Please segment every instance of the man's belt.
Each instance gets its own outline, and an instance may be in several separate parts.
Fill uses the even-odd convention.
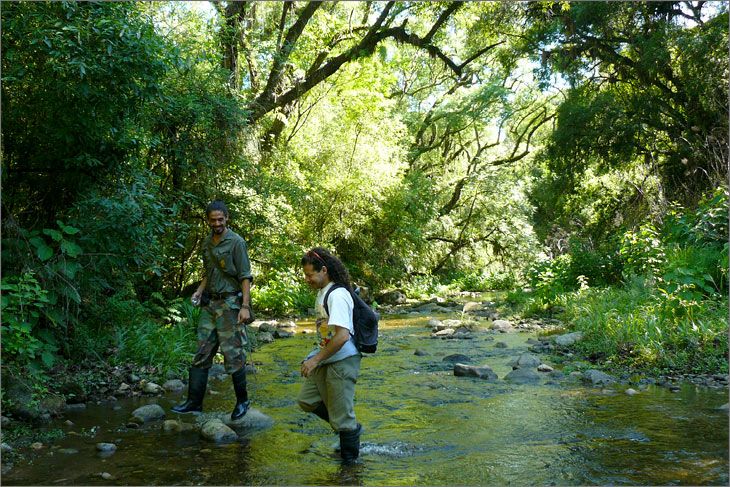
[[[230,296],[237,295],[241,294],[238,292],[225,292],[223,293],[210,293],[210,299],[213,300],[223,300]]]

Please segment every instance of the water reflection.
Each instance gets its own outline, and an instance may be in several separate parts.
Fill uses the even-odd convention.
[[[364,359],[356,397],[357,418],[364,426],[360,464],[343,467],[333,449],[338,437],[318,419],[298,410],[295,399],[299,386],[298,363],[311,345],[311,336],[301,335],[278,341],[253,354],[259,372],[250,377],[253,406],[274,419],[274,425],[231,445],[219,446],[202,440],[196,432],[165,433],[158,422],[133,431],[124,426],[130,412],[144,403],[157,402],[166,409],[180,400],[176,397],[120,400],[121,411],[112,410],[110,405],[90,406],[86,412],[67,414],[76,426],[62,428],[85,436],[70,435],[35,456],[32,463],[18,465],[3,477],[3,484],[168,485],[494,485],[519,484],[590,485],[623,484],[685,485],[728,484],[728,415],[715,409],[727,401],[727,392],[685,385],[678,394],[652,387],[634,396],[587,387],[565,380],[559,383],[521,386],[453,376],[452,365],[442,359],[453,352],[467,355],[474,365],[487,364],[501,377],[511,370],[507,362],[527,349],[527,334],[480,335],[472,340],[431,340],[423,317],[385,321],[380,352]],[[233,398],[228,382],[211,383],[217,393],[206,398],[207,411],[227,411]],[[101,441],[118,443],[118,451],[106,459],[97,458],[94,444]],[[76,449],[78,454],[59,453],[62,448]],[[508,348],[495,348],[496,341],[506,342]],[[111,473],[112,480],[101,479],[101,472]],[[416,348],[428,355],[414,355]]]

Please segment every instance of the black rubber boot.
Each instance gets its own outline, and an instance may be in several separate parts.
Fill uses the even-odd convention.
[[[244,367],[232,375],[233,385],[236,397],[236,404],[231,415],[231,420],[236,420],[241,418],[247,413],[250,403],[246,388],[246,372]]]
[[[188,395],[185,402],[171,408],[173,412],[181,413],[196,412],[201,412],[203,399],[206,391],[209,369],[204,369],[193,367],[189,369],[189,376]]]
[[[361,425],[358,423],[356,429],[351,431],[339,431],[340,439],[340,454],[344,464],[349,464],[354,463],[359,456],[360,442],[360,436],[362,429]]]
[[[327,422],[329,422],[329,416],[328,411],[324,403],[319,403],[318,406],[311,412],[323,420]]]

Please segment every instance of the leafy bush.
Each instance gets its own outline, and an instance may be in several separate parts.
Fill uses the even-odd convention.
[[[50,301],[48,297],[48,291],[42,289],[33,272],[27,272],[22,275],[3,279],[1,287],[2,291],[2,340],[4,360],[14,362],[15,366],[22,369],[27,368],[33,372],[37,372],[52,367],[56,358],[55,354],[59,348],[58,343],[51,330],[40,326],[41,320],[46,317],[50,309]]]
[[[264,279],[260,279],[263,283],[258,283],[252,287],[251,292],[252,303],[255,311],[260,311],[277,315],[283,315],[291,313],[305,311],[314,306],[315,295],[304,281],[302,276],[293,270],[289,269],[282,271],[273,271]]]
[[[727,320],[728,308],[727,299],[704,299],[701,306],[687,307],[686,302],[681,309],[690,309],[691,320],[681,314],[664,311],[668,309],[677,309],[678,305],[664,295],[660,294],[642,278],[632,278],[624,288],[587,289],[564,295],[562,302],[566,310],[563,318],[585,334],[585,339],[577,345],[583,353],[594,360],[629,366],[640,369],[663,372],[702,372],[709,373],[728,372]]]

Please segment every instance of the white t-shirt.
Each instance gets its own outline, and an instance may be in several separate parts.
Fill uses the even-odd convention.
[[[353,312],[354,304],[350,293],[344,288],[337,288],[330,293],[328,300],[329,317],[323,305],[325,295],[335,283],[331,282],[318,292],[315,303],[315,310],[321,324],[316,328],[319,341],[319,347],[311,352],[307,358],[312,357],[331,340],[335,333],[337,326],[345,328],[349,331],[350,338],[336,353],[320,363],[332,363],[359,353],[355,345],[353,337],[354,332],[353,319]]]

